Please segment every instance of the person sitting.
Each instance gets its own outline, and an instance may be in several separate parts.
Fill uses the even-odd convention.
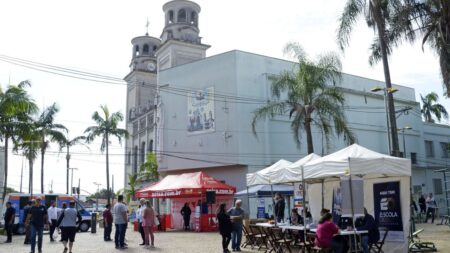
[[[361,237],[361,244],[364,253],[369,253],[369,244],[377,243],[380,238],[378,227],[375,220],[373,216],[368,213],[366,208],[364,208],[364,217],[358,218],[356,222],[355,222],[357,231],[358,230],[366,230],[369,232],[366,234],[362,234]]]
[[[291,211],[291,221],[292,225],[298,225],[303,224],[303,219],[299,214],[297,208],[293,208]]]
[[[327,248],[332,249],[334,253],[342,253],[348,251],[348,247],[347,243],[343,237],[339,235],[339,228],[332,221],[332,216],[330,213],[326,213],[323,217],[317,228],[316,232],[316,236],[315,245],[322,248]]]

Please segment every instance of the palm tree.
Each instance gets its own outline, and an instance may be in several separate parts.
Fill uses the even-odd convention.
[[[420,94],[422,102],[422,107],[421,112],[426,122],[434,123],[435,122],[433,118],[432,117],[432,113],[437,118],[438,122],[440,122],[442,117],[446,119],[448,119],[449,115],[444,106],[438,103],[437,102],[439,98],[439,97],[435,92],[431,92],[424,97]]]
[[[445,96],[450,97],[450,1],[446,0],[403,0],[401,5],[397,8],[392,20],[391,25],[394,29],[390,32],[390,36],[406,36],[408,38],[415,40],[417,33],[422,35],[422,46],[426,43],[435,51],[439,58],[440,68],[444,86],[444,92]]]
[[[70,148],[78,144],[83,144],[83,141],[87,140],[85,136],[77,136],[76,138],[70,139],[66,137],[65,136],[60,145],[60,147],[61,149],[66,148],[66,194],[69,194],[69,179],[70,159]]]
[[[37,132],[35,128],[31,127],[27,128],[29,129],[24,129],[20,134],[22,138],[22,142],[17,146],[22,150],[23,154],[27,159],[29,163],[29,192],[32,196],[33,192],[33,172],[34,162],[36,159],[38,155],[38,151],[41,147],[41,137],[39,133],[40,132]]]
[[[7,182],[8,178],[8,160],[9,140],[13,140],[13,148],[16,148],[20,138],[19,131],[30,126],[26,123],[29,119],[31,114],[37,112],[37,107],[33,100],[29,95],[25,89],[31,85],[29,81],[23,81],[16,85],[11,85],[4,91],[0,88],[0,139],[4,141],[5,148],[4,151],[4,171],[5,175],[4,179],[2,200],[6,195]]]
[[[96,122],[97,125],[88,127],[84,132],[88,134],[86,138],[87,142],[90,143],[97,137],[101,137],[102,139],[101,147],[100,148],[102,152],[106,150],[106,175],[107,187],[108,193],[110,192],[109,181],[109,145],[110,137],[113,136],[117,137],[120,144],[123,137],[124,138],[128,138],[128,132],[124,129],[118,128],[118,124],[123,120],[123,115],[119,112],[117,112],[110,114],[108,107],[105,105],[100,106],[103,117],[97,111],[92,115],[92,119]],[[110,194],[108,194],[108,198],[108,204],[110,204]]]
[[[367,23],[369,27],[374,29],[374,31],[377,35],[372,46],[373,51],[372,55],[369,59],[369,63],[374,64],[381,58],[383,65],[386,87],[388,89],[392,88],[388,59],[388,56],[391,51],[391,46],[395,45],[395,41],[390,39],[388,35],[389,21],[392,15],[399,4],[399,0],[347,0],[347,1],[340,19],[340,24],[338,30],[337,38],[339,45],[342,50],[349,44],[350,35],[359,15],[364,15]],[[388,110],[391,133],[392,145],[393,151],[396,156],[400,156],[394,102],[392,93],[387,92]]]
[[[43,111],[35,123],[36,129],[41,139],[40,147],[41,155],[41,193],[44,193],[44,161],[45,153],[51,142],[57,142],[61,146],[65,139],[65,135],[62,131],[67,132],[67,128],[60,124],[54,123],[54,119],[56,114],[59,110],[55,103],[54,103]]]
[[[271,89],[272,95],[276,100],[256,110],[252,122],[252,130],[256,136],[256,125],[259,120],[267,117],[272,118],[277,114],[282,114],[289,113],[289,117],[293,119],[291,123],[291,129],[298,146],[300,145],[300,131],[305,129],[308,153],[314,153],[312,131],[312,124],[314,124],[323,131],[328,144],[329,138],[334,126],[334,130],[338,136],[342,134],[349,144],[355,142],[355,137],[347,125],[343,109],[345,99],[343,94],[338,87],[327,85],[330,83],[334,83],[341,80],[341,63],[338,57],[334,54],[327,54],[322,56],[315,62],[311,61],[307,59],[303,50],[299,44],[291,43],[285,47],[285,53],[290,53],[297,58],[298,62],[292,71],[286,71],[275,77],[270,77],[272,84]],[[281,94],[287,92],[285,100]],[[281,96],[284,100],[279,100]]]

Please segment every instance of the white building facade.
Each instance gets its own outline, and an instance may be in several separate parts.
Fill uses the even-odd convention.
[[[255,135],[252,131],[251,121],[255,110],[271,100],[269,76],[276,75],[283,71],[292,69],[293,62],[236,50],[213,56],[205,57],[209,45],[202,44],[198,26],[201,7],[190,1],[177,0],[166,3],[163,7],[166,22],[160,39],[146,35],[132,39],[133,51],[130,73],[124,78],[128,82],[127,97],[127,126],[130,136],[126,143],[125,186],[128,174],[136,173],[147,152],[156,152],[161,175],[176,174],[201,170],[242,190],[245,186],[245,174],[256,171],[281,159],[295,161],[306,155],[306,145],[304,135],[299,148],[293,138],[288,115],[278,115],[273,119],[262,120],[258,122]],[[443,149],[445,143],[450,142],[450,126],[422,122],[419,103],[415,98],[415,90],[409,87],[394,85],[398,90],[394,95],[398,128],[406,128],[399,132],[400,150],[413,160],[413,189],[416,194],[434,192],[441,207],[445,204],[443,174],[433,170],[450,167],[449,152]],[[386,130],[386,116],[383,94],[371,92],[371,88],[386,86],[381,82],[351,75],[343,74],[342,82],[333,84],[342,88],[346,98],[345,113],[351,129],[361,145],[381,153],[388,153],[388,134]],[[325,155],[347,146],[342,138],[332,137],[328,146],[319,128],[313,128],[314,149],[316,154]]]

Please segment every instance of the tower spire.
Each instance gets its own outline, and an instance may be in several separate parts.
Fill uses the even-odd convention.
[[[146,27],[146,34],[144,35],[148,36],[149,35],[148,31],[149,33],[148,29],[149,31],[149,24],[150,24],[147,16]]]

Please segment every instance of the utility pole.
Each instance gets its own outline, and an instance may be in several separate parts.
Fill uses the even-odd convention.
[[[22,189],[23,177],[23,160],[24,160],[22,155],[22,161],[21,172],[20,187],[20,193],[22,193]]]
[[[92,183],[97,186],[96,202],[96,212],[98,212],[98,206],[99,202],[98,204],[99,194],[99,188],[102,184],[95,182]]]
[[[115,197],[114,190],[114,175],[112,175],[112,186],[111,190],[112,194],[112,200],[111,207],[113,205]]]
[[[72,196],[73,194],[73,171],[75,170],[79,170],[76,168],[69,168],[71,171],[72,169],[71,174],[71,190],[72,190],[70,195]]]
[[[78,187],[77,191],[78,197],[78,201],[80,198],[80,179],[79,177],[78,183]]]

